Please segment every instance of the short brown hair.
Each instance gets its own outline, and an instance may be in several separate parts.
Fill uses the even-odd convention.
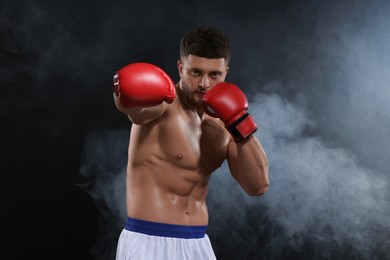
[[[214,59],[215,58],[225,58],[227,64],[229,63],[231,55],[231,48],[229,40],[227,36],[223,32],[216,28],[209,26],[200,26],[186,33],[183,37],[180,42],[180,57],[184,57],[192,54],[201,57]]]

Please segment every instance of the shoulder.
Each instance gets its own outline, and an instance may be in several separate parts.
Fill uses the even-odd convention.
[[[202,123],[202,129],[203,135],[206,135],[211,138],[220,140],[222,139],[228,141],[230,140],[230,135],[226,129],[224,124],[220,119],[205,115],[205,116]]]
[[[212,117],[206,114],[205,113],[204,118],[202,124],[203,127],[208,128],[212,128],[216,130],[219,129],[225,129],[224,124],[220,119]]]

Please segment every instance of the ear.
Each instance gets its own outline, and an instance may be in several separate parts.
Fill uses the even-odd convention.
[[[178,72],[180,77],[182,77],[182,74],[183,66],[180,60],[180,58],[177,62],[177,66]]]

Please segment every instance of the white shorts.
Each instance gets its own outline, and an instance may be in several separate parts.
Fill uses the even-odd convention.
[[[120,235],[117,248],[116,260],[128,260],[130,259],[145,260],[216,260],[209,238],[205,232],[207,226],[184,226],[158,223],[129,218],[127,223]]]

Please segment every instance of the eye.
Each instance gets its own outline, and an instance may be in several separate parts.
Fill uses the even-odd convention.
[[[200,72],[197,70],[193,70],[189,73],[193,76],[200,76]]]
[[[211,73],[210,76],[211,78],[216,79],[220,76],[220,73],[216,72],[215,73]]]

